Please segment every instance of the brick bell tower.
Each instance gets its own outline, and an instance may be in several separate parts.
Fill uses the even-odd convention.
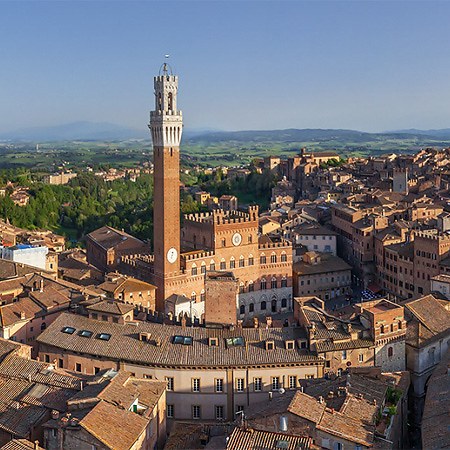
[[[172,293],[167,291],[169,281],[179,275],[180,269],[180,160],[179,148],[182,132],[182,112],[177,107],[178,77],[172,74],[171,70],[167,63],[163,63],[159,75],[154,77],[155,110],[150,112],[150,127],[153,144],[154,182],[154,282],[157,286],[156,307],[158,311],[164,311],[164,301]]]

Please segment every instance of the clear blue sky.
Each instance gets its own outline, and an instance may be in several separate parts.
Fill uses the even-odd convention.
[[[374,131],[405,128],[450,128],[450,37],[449,33],[450,1],[353,1],[178,1],[105,1],[55,2],[33,1],[0,1],[0,132],[24,127],[61,124],[81,120],[111,122],[144,129],[153,105],[152,78],[158,71],[165,53],[171,54],[171,62],[180,78],[179,104],[184,113],[186,126],[190,128],[214,127],[219,129],[346,128]]]

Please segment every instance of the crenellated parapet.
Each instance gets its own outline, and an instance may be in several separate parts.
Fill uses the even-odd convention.
[[[182,254],[181,256],[185,261],[189,261],[207,258],[216,256],[214,251],[198,250],[200,251],[196,251]]]
[[[285,240],[279,242],[263,243],[258,245],[258,248],[261,250],[269,249],[284,248],[290,248],[293,246],[292,245],[289,241]]]

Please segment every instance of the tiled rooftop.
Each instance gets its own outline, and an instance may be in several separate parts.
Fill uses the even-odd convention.
[[[94,356],[153,365],[188,366],[246,366],[266,364],[322,364],[321,360],[306,350],[297,348],[285,349],[285,340],[296,340],[298,331],[293,327],[273,328],[261,328],[209,329],[198,327],[182,327],[145,322],[140,322],[136,325],[107,323],[68,313],[63,313],[38,337],[38,342],[69,351],[79,352]],[[192,345],[183,345],[174,343],[174,335],[188,336],[192,338]],[[243,346],[229,346],[226,342],[226,338],[243,337]],[[219,337],[219,346],[209,346],[208,337]],[[81,337],[78,330],[89,330],[93,332],[92,338]],[[265,340],[273,340],[276,347],[272,350],[265,350]],[[62,329],[67,326],[75,327],[76,332],[72,334],[63,333]],[[150,334],[149,342],[138,340],[141,332]],[[111,335],[108,341],[98,339],[99,333],[107,333]]]

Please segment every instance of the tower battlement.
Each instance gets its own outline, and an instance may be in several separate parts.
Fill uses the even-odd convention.
[[[214,251],[199,250],[201,251],[199,251],[182,254],[182,258],[187,261],[188,261],[216,256]]]
[[[268,249],[283,248],[287,248],[291,247],[291,245],[289,241],[288,241],[282,240],[284,241],[268,243],[259,244],[258,247],[261,250]]]
[[[414,233],[415,237],[419,237],[419,238],[435,240],[446,241],[450,241],[450,235],[445,233],[438,232],[438,230],[435,231],[437,232],[425,231],[414,231]]]
[[[165,81],[169,81],[177,83],[178,81],[178,76],[176,75],[159,75],[154,77],[154,81],[160,83]]]
[[[151,111],[150,114],[150,118],[164,117],[169,116],[182,117],[182,111],[180,110],[175,111],[171,110],[166,111],[158,110],[156,111]]]

